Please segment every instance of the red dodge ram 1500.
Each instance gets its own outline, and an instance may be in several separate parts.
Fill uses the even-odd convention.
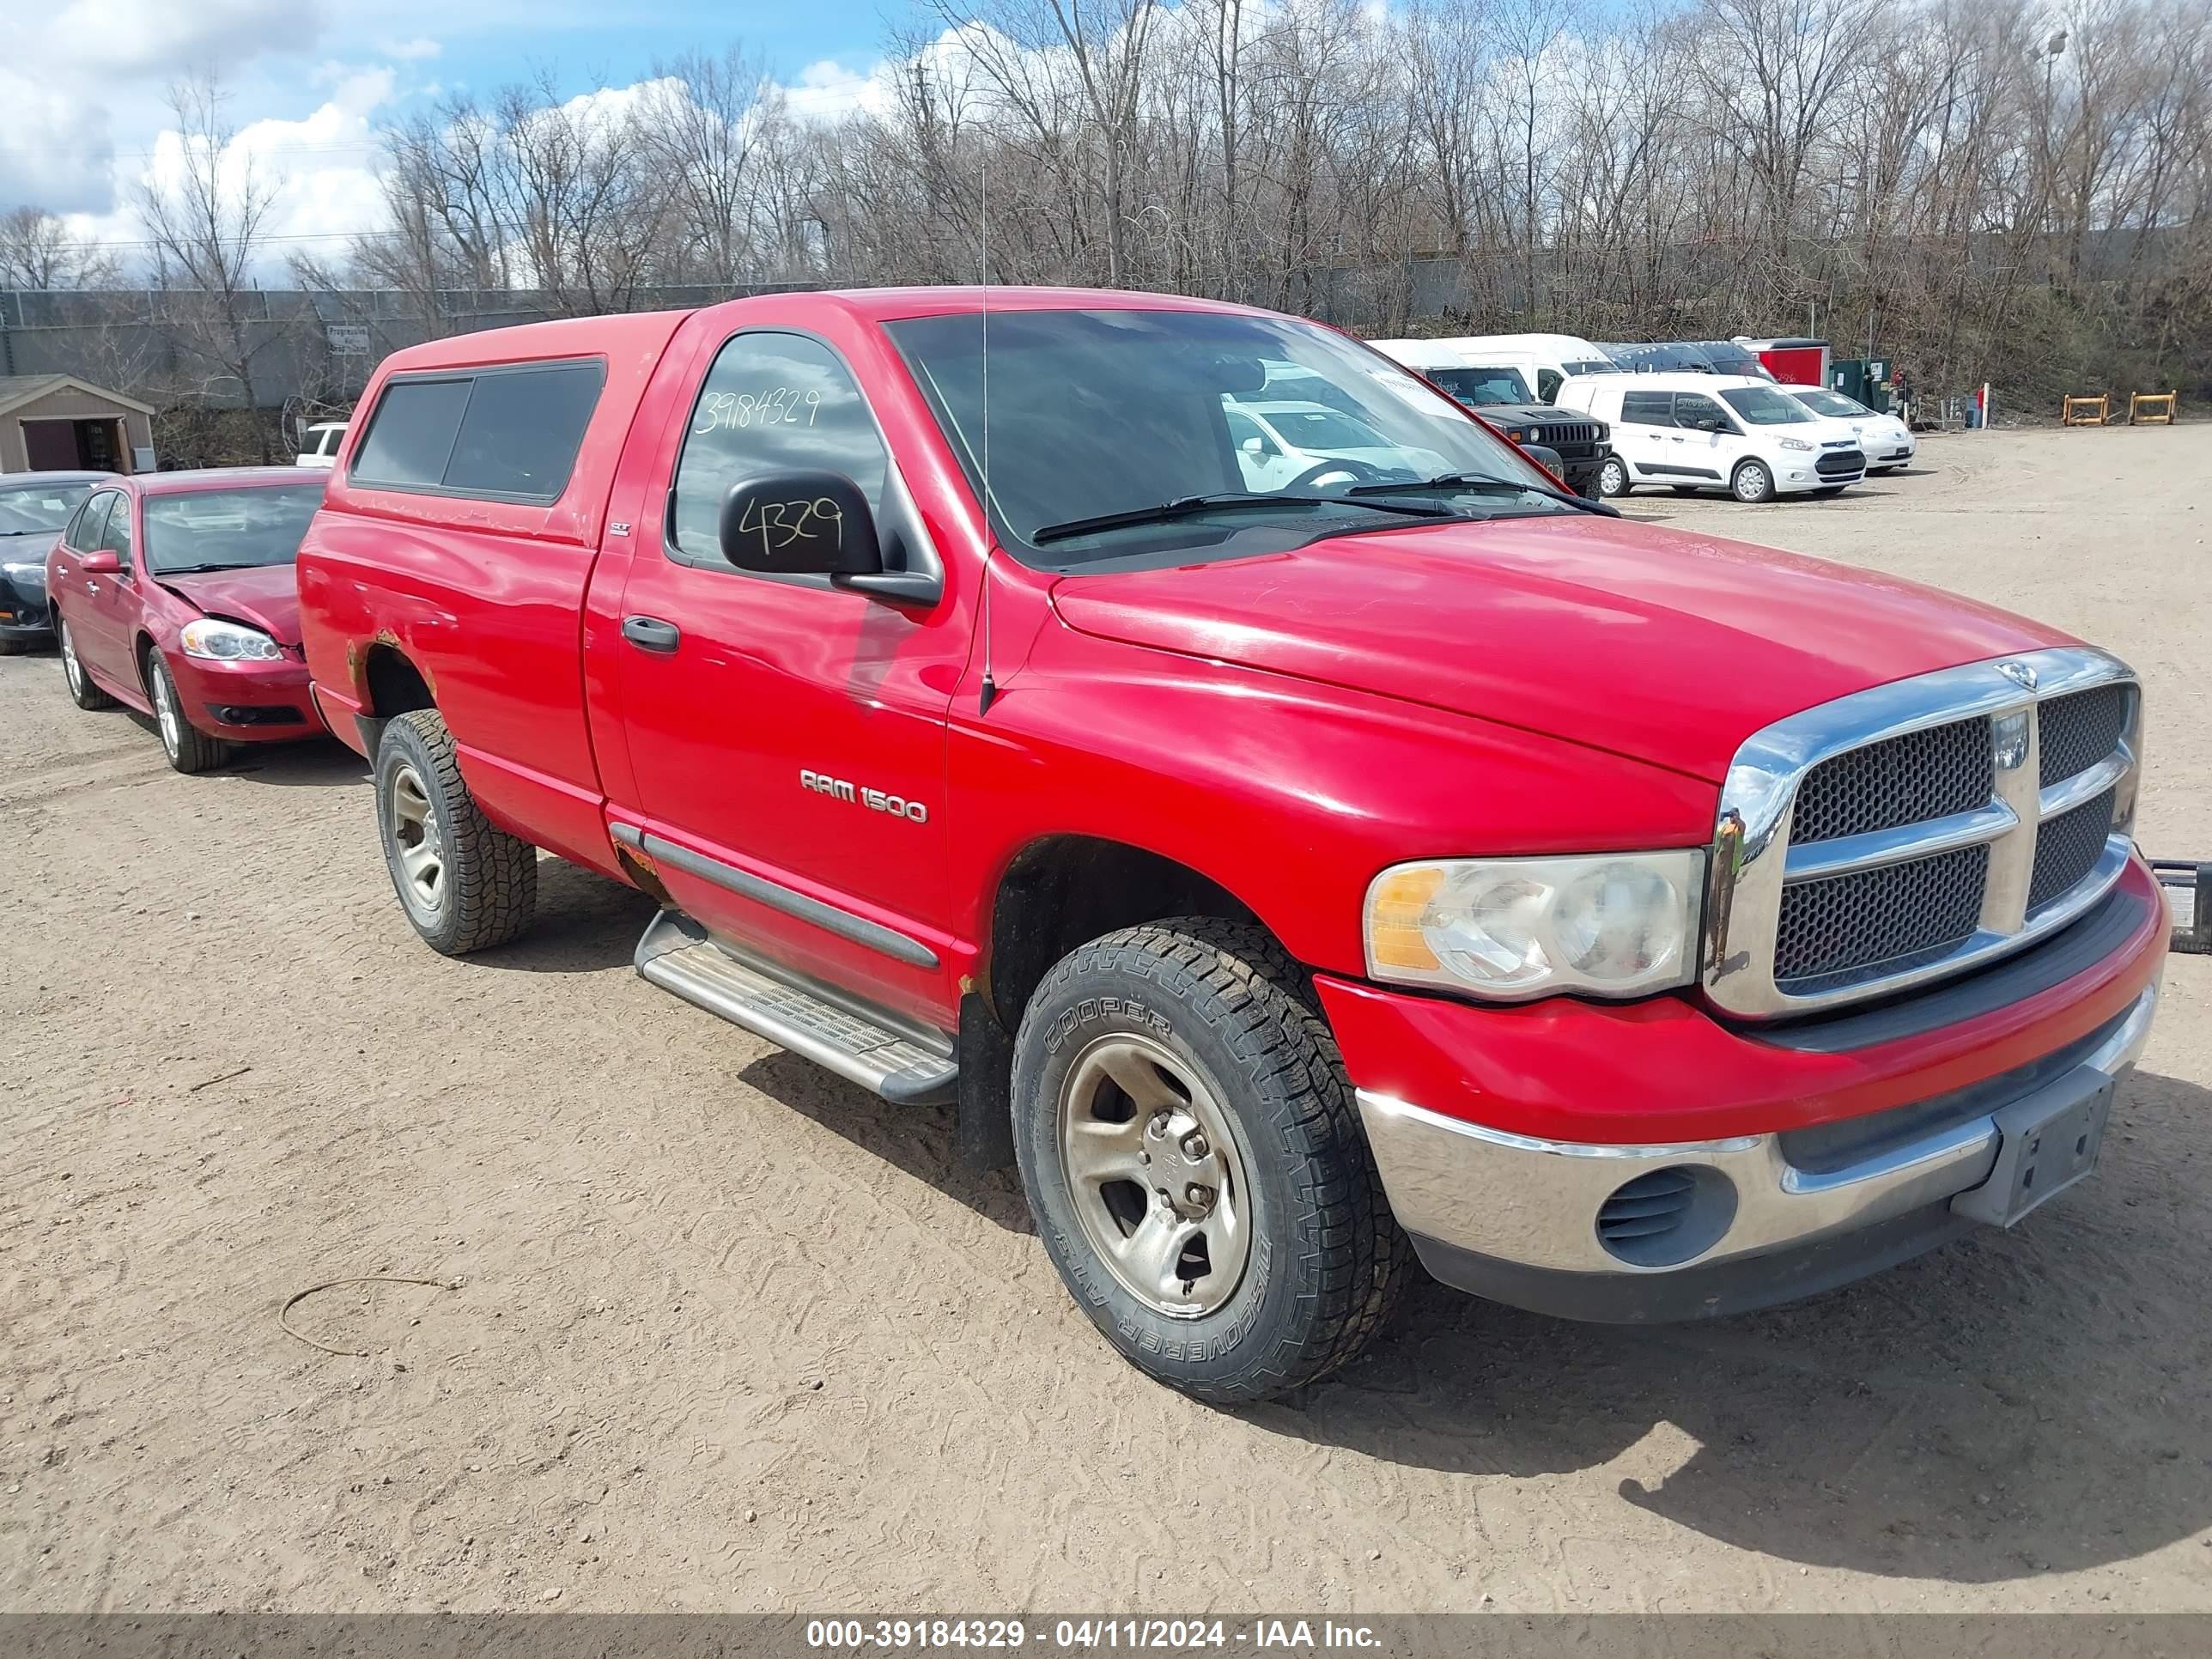
[[[1479,1295],[1571,1316],[1632,1322],[1727,1314],[1839,1285],[1976,1224],[2008,1225],[2092,1167],[2115,1085],[2147,1034],[2167,923],[2131,834],[2140,744],[2137,684],[2116,659],[2031,621],[1886,577],[1641,524],[1575,498],[1431,387],[1333,330],[1253,309],[1122,293],[963,289],[795,295],[465,336],[399,351],[376,373],[298,562],[307,655],[324,717],[372,759],[383,847],[406,915],[434,948],[456,954],[507,941],[530,923],[540,848],[646,890],[663,906],[636,951],[644,978],[899,1103],[945,1103],[964,1157],[1015,1158],[1045,1245],[1083,1309],[1137,1366],[1207,1400],[1258,1399],[1341,1365],[1379,1325],[1411,1262]],[[1331,410],[1346,440],[1289,478],[1235,439],[1240,404]]]

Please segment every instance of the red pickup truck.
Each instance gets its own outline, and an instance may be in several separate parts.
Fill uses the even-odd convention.
[[[2113,1090],[2148,1031],[2167,923],[2131,836],[2142,723],[2136,679],[2116,659],[2028,620],[1886,577],[1633,522],[1575,496],[1431,386],[1331,329],[1249,308],[1125,293],[959,289],[799,295],[461,336],[394,354],[370,384],[298,562],[306,653],[322,715],[372,761],[383,846],[405,915],[433,948],[457,954],[509,941],[531,923],[540,848],[644,890],[661,904],[635,955],[643,978],[901,1103],[943,1104],[963,1156],[1016,1161],[1044,1244],[1080,1306],[1137,1366],[1210,1401],[1263,1398],[1342,1365],[1377,1328],[1412,1263],[1480,1296],[1571,1316],[1628,1322],[1724,1315],[1835,1286],[1977,1224],[2009,1225],[2094,1164]],[[1333,409],[1358,441],[1260,479],[1231,417],[1255,401]]]

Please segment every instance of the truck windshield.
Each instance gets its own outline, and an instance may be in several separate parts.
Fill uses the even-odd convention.
[[[1720,395],[1745,421],[1758,426],[1802,423],[1814,418],[1807,410],[1780,392],[1763,387],[1729,389]]]
[[[1428,371],[1429,378],[1459,401],[1471,406],[1529,405],[1534,400],[1519,371],[1508,368],[1437,368]]]
[[[291,563],[325,492],[319,480],[313,484],[197,491],[147,496],[143,509],[146,557],[154,574],[167,574]]]
[[[1018,557],[1048,567],[1212,547],[1230,556],[1290,549],[1321,536],[1422,521],[1352,493],[1362,485],[1474,478],[1542,493],[1437,493],[1455,517],[1572,511],[1548,497],[1557,485],[1417,376],[1322,326],[1267,315],[1133,308],[993,311],[988,318],[988,390],[985,371],[985,318],[975,312],[894,320],[885,325],[979,493],[986,495],[1000,542]],[[1133,521],[1070,535],[1067,526],[1213,497],[1229,498],[1219,513],[1182,509],[1167,521]],[[1291,385],[1327,394],[1284,399]]]

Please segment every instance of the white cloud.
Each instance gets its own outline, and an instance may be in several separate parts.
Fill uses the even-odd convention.
[[[834,60],[825,59],[805,66],[796,81],[783,86],[787,107],[798,118],[811,120],[831,120],[859,110],[877,110],[884,107],[889,97],[885,66],[879,63],[866,72],[857,72]]]
[[[379,43],[378,50],[382,56],[396,61],[410,62],[434,59],[442,54],[441,43],[426,37],[418,36],[403,40],[386,40]]]

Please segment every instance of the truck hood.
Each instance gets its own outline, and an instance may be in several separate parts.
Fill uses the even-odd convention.
[[[1091,635],[1425,703],[1615,752],[1717,782],[1746,737],[1784,715],[1875,685],[1950,665],[2069,641],[2069,635],[1993,608],[1895,578],[1729,541],[1617,520],[1576,514],[1431,526],[1326,539],[1294,551],[1177,567],[1063,578],[1051,600],[1068,626]]]
[[[296,574],[293,565],[283,564],[160,578],[161,584],[197,606],[204,614],[238,621],[264,630],[281,644],[297,648],[301,641]]]

